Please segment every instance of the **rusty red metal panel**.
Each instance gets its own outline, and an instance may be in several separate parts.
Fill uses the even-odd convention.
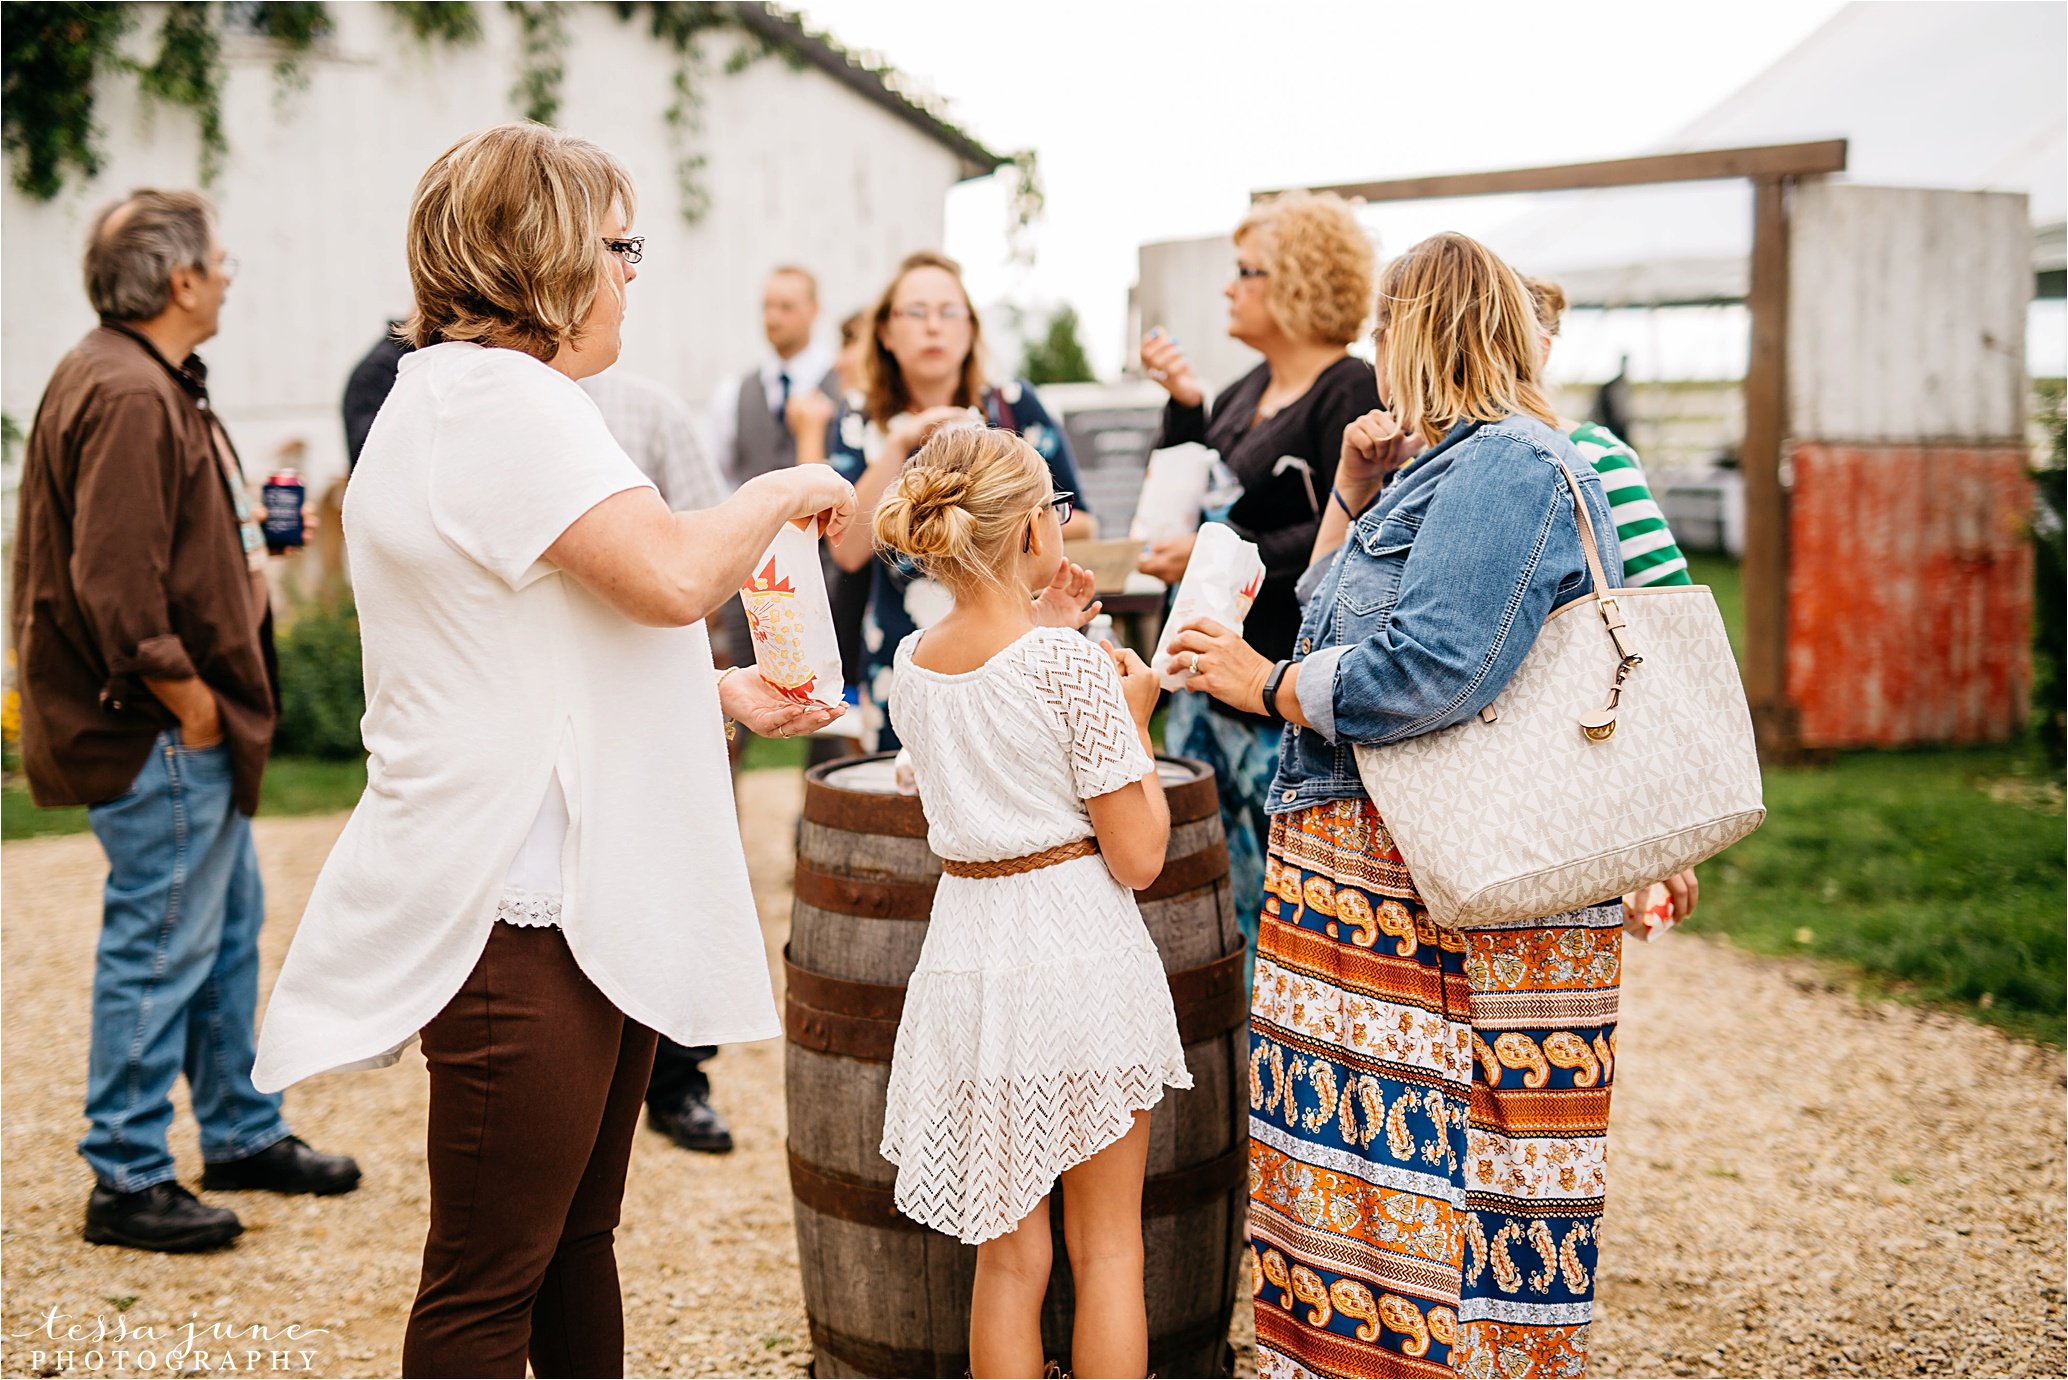
[[[1800,715],[1802,745],[1828,748],[2003,741],[2023,726],[2029,694],[2033,569],[2029,531],[2032,497],[2026,455],[2017,447],[1798,444],[1789,449],[1793,475],[1790,522],[1787,694]]]

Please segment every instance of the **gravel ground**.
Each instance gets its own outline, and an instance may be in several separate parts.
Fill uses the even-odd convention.
[[[1676,936],[1629,952],[1612,1141],[1614,1164],[1593,1354],[1605,1375],[2064,1375],[2064,1328],[2064,1058],[1949,1017],[1859,1002],[1812,965],[1747,957],[1723,946]],[[319,1201],[227,1194],[248,1228],[234,1250],[206,1257],[160,1257],[82,1243],[77,1233],[90,1180],[75,1152],[102,859],[90,836],[6,844],[0,1146],[5,1374],[55,1374],[60,1345],[84,1355],[102,1325],[100,1375],[168,1374],[137,1366],[137,1350],[165,1351],[195,1328],[194,1351],[233,1352],[238,1374],[394,1375],[425,1222],[424,1080],[415,1054],[390,1071],[316,1080],[289,1093],[289,1117],[312,1144],[359,1155],[368,1180],[350,1197]],[[646,1129],[636,1145],[619,1245],[628,1316],[628,1375],[803,1375],[810,1361],[783,1162],[780,1043],[728,1048],[712,1066],[716,1097],[740,1144],[729,1157],[689,1156]],[[758,826],[749,852],[773,966],[787,925],[791,824],[802,798],[797,776],[764,772],[745,778],[744,809]],[[270,978],[342,817],[261,820],[258,838],[274,917],[263,946]],[[182,1102],[172,1144],[189,1181],[199,1178],[199,1150]],[[1242,1371],[1252,1374],[1243,1307],[1236,1332]]]

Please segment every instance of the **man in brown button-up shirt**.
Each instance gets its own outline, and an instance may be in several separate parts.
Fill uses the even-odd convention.
[[[249,830],[276,711],[264,642],[264,546],[235,452],[211,408],[195,347],[214,335],[232,269],[216,239],[209,203],[195,194],[140,191],[95,218],[86,257],[86,288],[103,322],[60,362],[39,405],[25,455],[13,577],[13,629],[20,670],[23,764],[39,805],[83,804],[110,864],[95,977],[84,1155],[98,1180],[86,1211],[86,1239],[147,1249],[190,1250],[223,1245],[242,1229],[233,1212],[203,1205],[179,1184],[166,1140],[172,1082],[187,1073],[206,1166],[203,1188],[341,1193],[356,1185],[360,1170],[348,1157],[319,1155],[289,1133],[277,1095],[259,1094],[250,1081],[263,892]]]

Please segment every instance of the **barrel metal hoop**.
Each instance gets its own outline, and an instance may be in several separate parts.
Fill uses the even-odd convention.
[[[879,1063],[889,1063],[894,1055],[898,1021],[851,1016],[804,1005],[794,997],[788,997],[785,1006],[785,1034],[790,1043],[812,1051]]]
[[[866,1376],[895,1377],[951,1376],[968,1372],[968,1358],[965,1352],[936,1352],[915,1348],[900,1348],[858,1338],[831,1328],[820,1319],[810,1318],[808,1324],[815,1355],[836,1358],[850,1371]]]
[[[922,1226],[896,1211],[893,1187],[864,1181],[811,1163],[791,1148],[787,1151],[791,1186],[796,1201],[821,1214],[868,1227],[893,1230],[924,1230]]]
[[[1169,983],[1182,1045],[1190,1046],[1212,1039],[1244,1026],[1249,1017],[1249,1002],[1243,979],[1243,952],[1239,950],[1209,964],[1169,975]]]
[[[929,832],[918,796],[850,791],[815,780],[808,780],[802,818],[809,822],[852,833],[924,839]],[[833,766],[852,765],[844,761]]]
[[[783,953],[786,993],[794,1002],[824,1011],[873,1020],[886,1020],[895,1025],[901,1017],[905,990],[904,984],[883,984],[831,977],[799,966],[792,957],[790,946],[786,944]]]
[[[1135,891],[1137,902],[1159,901],[1201,889],[1226,879],[1229,871],[1229,854],[1224,841],[1217,841],[1208,847],[1180,858],[1168,860],[1161,872],[1149,887]]]
[[[826,912],[869,918],[924,921],[930,919],[937,879],[920,881],[853,877],[821,872],[800,857],[793,882],[793,899]]]
[[[812,1164],[792,1149],[787,1152],[792,1192],[798,1202],[821,1214],[872,1228],[915,1231],[927,1229],[897,1211],[893,1186],[868,1182]],[[1147,1177],[1143,1186],[1142,1211],[1145,1217],[1170,1216],[1204,1204],[1245,1187],[1249,1147],[1246,1140],[1216,1158]]]
[[[796,966],[786,947],[784,958],[786,980],[785,1033],[791,1042],[813,1051],[887,1063],[892,1057],[905,998],[905,987],[835,978]],[[1182,1046],[1190,1046],[1216,1038],[1242,1026],[1248,1018],[1248,1004],[1242,981],[1242,954],[1239,950],[1203,966],[1167,975]]]
[[[1164,786],[1169,818],[1173,825],[1188,823],[1218,815],[1220,808],[1218,788],[1211,767],[1201,760],[1163,755],[1158,762],[1184,766],[1192,771],[1193,779],[1177,784]]]
[[[806,821],[852,832],[916,838],[927,838],[928,829],[918,796],[850,790],[831,784],[827,777],[866,759],[843,759],[808,771],[803,817]],[[1164,787],[1171,823],[1185,824],[1217,815],[1220,807],[1218,788],[1210,766],[1196,759],[1163,755],[1157,761],[1185,767],[1192,772],[1192,779]],[[886,761],[893,755],[879,754]]]
[[[1143,1185],[1142,1212],[1146,1218],[1172,1215],[1246,1188],[1249,1146],[1246,1137],[1240,1139],[1234,1148],[1213,1159],[1147,1177]]]

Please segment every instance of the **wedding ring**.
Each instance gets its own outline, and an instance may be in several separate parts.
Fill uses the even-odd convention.
[[[1197,674],[1200,668],[1200,655],[1196,651],[1189,653],[1189,671],[1193,674]]]

